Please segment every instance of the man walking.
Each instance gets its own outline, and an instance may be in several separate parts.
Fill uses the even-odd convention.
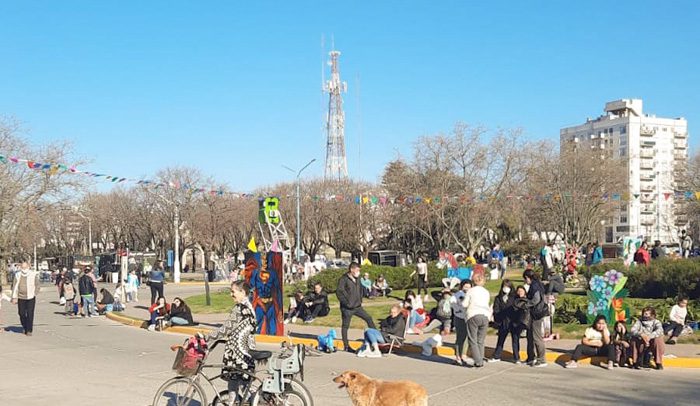
[[[80,316],[85,317],[85,312],[89,318],[93,315],[98,316],[97,312],[94,307],[95,303],[94,292],[95,294],[95,284],[90,274],[92,270],[90,267],[85,268],[84,274],[79,279],[78,283],[80,296],[81,296],[83,311]]]
[[[358,316],[366,322],[369,328],[376,328],[371,318],[362,307],[362,289],[359,278],[360,272],[360,265],[355,262],[350,264],[348,272],[340,278],[336,292],[339,301],[342,320],[341,334],[345,351],[355,352],[350,348],[347,335],[352,316]]]
[[[681,233],[681,257],[683,258],[687,258],[689,257],[693,242],[691,237],[686,233],[686,230],[682,230]]]
[[[39,290],[39,274],[34,270],[29,269],[29,265],[26,261],[22,262],[20,272],[15,276],[12,293],[12,303],[18,305],[18,311],[24,334],[32,337],[36,299],[36,296]]]

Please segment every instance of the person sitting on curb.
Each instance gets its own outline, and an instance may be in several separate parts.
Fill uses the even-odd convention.
[[[101,288],[100,291],[101,296],[96,305],[97,310],[99,314],[104,314],[104,313],[113,311],[114,300],[114,296],[105,288]]]
[[[382,296],[386,297],[388,295],[392,292],[392,288],[390,288],[388,284],[383,275],[380,275],[375,282],[372,288],[373,288],[374,293],[378,296]]]
[[[159,297],[154,304],[149,307],[150,319],[148,330],[152,331],[156,330],[157,325],[158,325],[160,320],[164,320],[168,314],[170,309],[170,305],[166,301],[165,297]]]
[[[440,327],[440,334],[444,336],[450,334],[452,323],[452,308],[450,300],[452,296],[452,292],[448,289],[443,289],[441,298],[436,307],[432,309],[430,314],[431,322],[423,329],[414,328],[414,332],[421,334],[432,331],[434,329]]]
[[[299,317],[303,317],[302,313],[304,308],[303,304],[304,294],[298,289],[290,298],[290,302],[288,311],[287,316],[284,321],[284,324],[292,323],[296,323],[296,322]]]
[[[357,357],[378,358],[383,357],[379,348],[379,344],[388,343],[391,339],[388,335],[403,336],[405,329],[406,320],[400,304],[394,304],[390,310],[390,315],[385,319],[380,322],[380,331],[370,327],[364,331],[364,344],[357,353]]]
[[[324,317],[329,314],[330,310],[327,293],[324,290],[320,282],[315,282],[313,291],[308,292],[304,298],[302,303],[304,322],[307,323],[311,323],[318,317]]]
[[[617,321],[614,326],[612,340],[613,345],[615,349],[615,355],[614,366],[618,366],[625,367],[628,363],[631,337],[626,325],[625,321]]]
[[[363,297],[368,298],[374,297],[373,296],[372,285],[373,285],[368,273],[364,273],[363,277],[360,279],[360,283],[362,287]]]
[[[643,366],[646,367],[645,356],[647,352],[652,352],[657,370],[663,370],[664,340],[664,336],[662,323],[656,319],[656,310],[652,307],[648,306],[643,309],[641,318],[634,323],[631,328],[631,340],[633,364],[634,369],[639,369]]]
[[[565,368],[576,368],[580,359],[584,356],[606,356],[608,362],[602,364],[602,367],[612,371],[615,357],[615,348],[612,342],[610,333],[608,329],[605,316],[599,314],[595,319],[592,325],[585,330],[584,335],[580,344],[576,346],[571,360],[565,364]]]
[[[192,314],[190,309],[183,299],[176,297],[173,301],[170,307],[167,317],[168,325],[183,326],[191,326],[195,324],[193,320]]]
[[[687,311],[688,299],[684,297],[679,297],[677,304],[672,307],[669,316],[669,325],[664,331],[667,336],[670,332],[670,337],[666,344],[675,345],[684,328]]]

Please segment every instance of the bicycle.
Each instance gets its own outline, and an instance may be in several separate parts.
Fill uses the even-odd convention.
[[[301,374],[303,380],[303,347],[298,345],[287,358],[275,356],[269,351],[251,351],[250,354],[257,365],[267,363],[268,367],[265,376],[259,376],[259,370],[248,371],[219,364],[206,364],[208,356],[218,344],[225,341],[218,340],[199,359],[183,368],[184,351],[180,348],[173,368],[178,370],[179,374],[163,383],[156,393],[152,406],[227,406],[233,404],[239,406],[313,406],[311,395],[307,388],[295,376]],[[251,377],[242,387],[237,401],[231,403],[229,391],[219,391],[213,382],[231,372],[245,374]],[[205,369],[221,369],[218,375],[210,376],[205,373]],[[207,401],[207,389],[214,394],[212,404]]]

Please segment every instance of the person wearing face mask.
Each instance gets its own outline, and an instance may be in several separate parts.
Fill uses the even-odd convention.
[[[498,294],[494,299],[493,308],[493,318],[498,330],[498,338],[496,347],[493,356],[488,362],[496,362],[500,361],[507,334],[511,334],[513,353],[516,362],[519,358],[518,354],[519,350],[519,329],[517,335],[512,323],[515,317],[515,310],[514,306],[515,298],[515,293],[512,282],[508,279],[504,279],[501,284],[501,288]]]
[[[523,272],[523,277],[526,284],[527,294],[527,306],[529,311],[530,319],[527,329],[527,364],[534,367],[545,367],[548,365],[545,357],[545,347],[543,333],[543,319],[549,315],[549,309],[545,301],[544,296],[545,290],[543,285],[532,269],[528,269]]]
[[[642,312],[642,317],[635,322],[631,328],[631,337],[632,356],[634,369],[640,369],[644,363],[644,356],[648,351],[652,353],[657,370],[663,370],[663,365],[662,365],[665,346],[664,343],[664,333],[662,323],[656,319],[656,310],[652,307],[645,307]]]
[[[450,299],[450,304],[452,308],[453,317],[456,334],[456,357],[455,361],[457,365],[465,365],[468,349],[467,336],[468,334],[466,320],[466,311],[462,304],[467,292],[472,286],[472,280],[465,280],[460,283],[460,288]]]
[[[338,286],[336,290],[336,294],[339,301],[342,321],[341,334],[345,351],[354,352],[349,345],[348,338],[348,329],[353,316],[357,316],[364,320],[367,324],[368,328],[375,329],[375,325],[372,319],[362,307],[362,287],[360,283],[360,265],[354,262],[350,264],[348,272],[339,279]]]

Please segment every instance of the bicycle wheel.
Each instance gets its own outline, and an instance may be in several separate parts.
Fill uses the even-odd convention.
[[[311,393],[307,387],[300,381],[294,378],[289,382],[289,387],[291,390],[303,395],[306,406],[313,406],[314,404],[313,399]]]
[[[158,390],[154,399],[152,406],[206,406],[208,405],[204,391],[199,384],[188,378],[180,377],[175,377],[165,382]]]
[[[283,393],[279,394],[266,393],[259,389],[255,394],[251,402],[251,406],[311,406],[306,400],[306,395],[288,387]]]

